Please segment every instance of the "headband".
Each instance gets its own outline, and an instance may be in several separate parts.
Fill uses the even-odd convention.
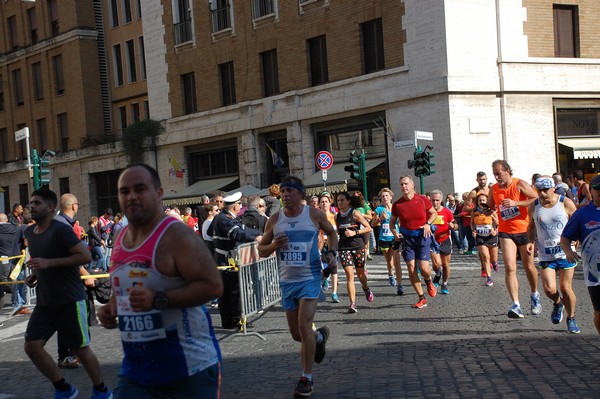
[[[305,190],[304,185],[301,184],[296,182],[291,181],[287,181],[280,184],[280,189],[287,188],[291,189],[295,189],[303,193],[304,193]]]
[[[555,187],[553,179],[548,177],[541,177],[535,180],[535,187],[540,190],[549,189],[549,188],[553,188]]]

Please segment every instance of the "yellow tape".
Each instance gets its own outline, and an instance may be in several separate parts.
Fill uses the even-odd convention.
[[[83,280],[93,278],[107,278],[111,275],[108,273],[104,273],[106,274],[87,275],[81,276],[79,277]],[[23,284],[25,280],[17,280],[19,281],[1,282],[0,281],[0,285],[6,285]]]
[[[23,258],[26,256],[23,254],[21,255],[14,256],[8,257],[2,256],[1,255],[0,260],[8,260],[20,258],[24,257]]]

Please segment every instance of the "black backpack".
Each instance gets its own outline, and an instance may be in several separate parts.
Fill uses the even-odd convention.
[[[240,222],[245,226],[253,229],[260,230],[260,223],[258,218],[252,213],[245,212],[240,218]]]

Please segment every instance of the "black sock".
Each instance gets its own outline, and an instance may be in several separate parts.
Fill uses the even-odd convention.
[[[96,385],[94,385],[94,390],[101,392],[107,392],[107,388],[103,381],[100,384]]]
[[[55,389],[62,391],[69,391],[70,387],[71,388],[70,384],[68,384],[64,378],[60,378],[62,379],[56,382],[53,382]]]

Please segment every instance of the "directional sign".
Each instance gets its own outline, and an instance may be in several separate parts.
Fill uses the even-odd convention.
[[[330,152],[324,151],[319,151],[316,157],[316,164],[318,168],[322,170],[326,170],[332,167],[333,163],[333,157]]]
[[[15,132],[15,137],[16,141],[20,141],[21,140],[29,137],[29,128],[27,127],[25,127]]]
[[[416,131],[415,130],[415,135],[416,139],[424,140],[433,141],[433,134],[432,132]]]
[[[414,141],[412,140],[405,140],[403,141],[395,141],[394,144],[394,149],[399,149],[410,148],[414,147]]]

